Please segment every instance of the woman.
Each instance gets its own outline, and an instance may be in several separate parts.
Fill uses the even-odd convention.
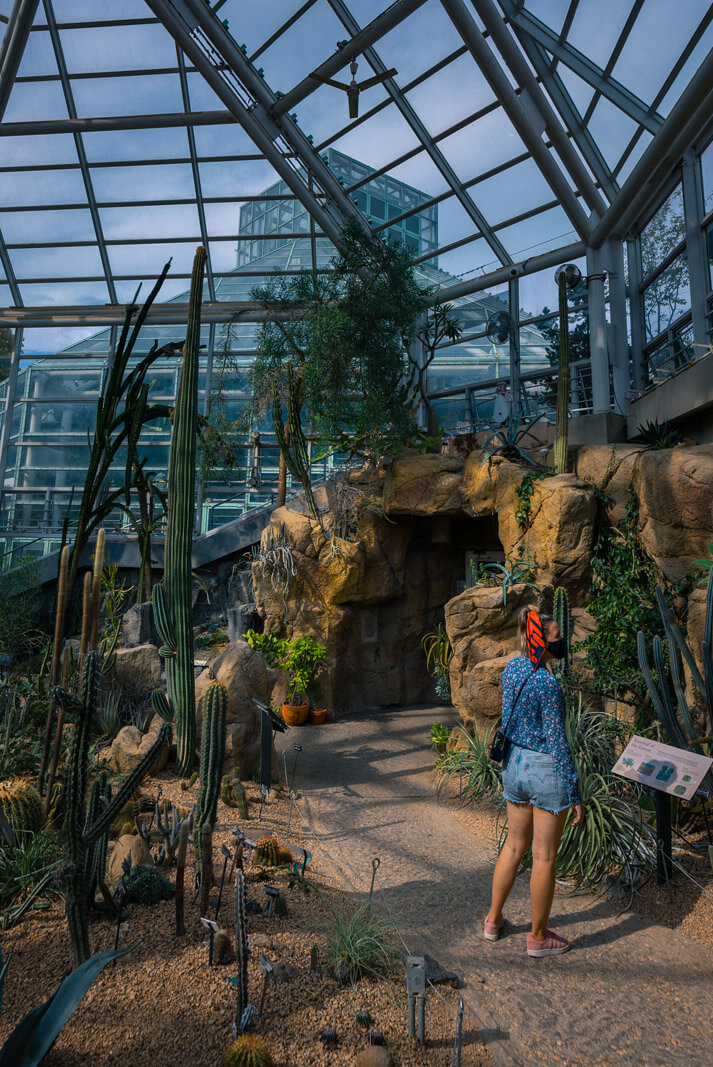
[[[584,815],[576,771],[565,734],[565,703],[562,688],[546,666],[552,659],[565,657],[566,644],[555,621],[528,607],[519,616],[520,646],[523,654],[512,659],[503,673],[503,731],[510,741],[503,767],[503,791],[508,811],[508,836],[495,865],[490,909],[484,923],[484,938],[497,941],[503,925],[502,909],[512,887],[521,862],[531,844],[533,858],[530,885],[533,927],[527,937],[528,956],[541,957],[564,953],[570,946],[565,939],[547,928],[554,892],[556,855],[568,812],[572,808],[574,826],[582,825]]]

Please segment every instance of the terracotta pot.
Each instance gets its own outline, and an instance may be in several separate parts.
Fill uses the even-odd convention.
[[[316,725],[323,724],[326,719],[326,708],[313,708],[309,710],[308,721],[312,724]]]
[[[284,703],[282,706],[282,716],[285,722],[289,726],[297,726],[302,725],[306,722],[309,711],[309,701],[299,705]]]

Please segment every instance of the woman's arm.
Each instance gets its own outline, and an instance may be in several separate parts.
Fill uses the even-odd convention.
[[[538,681],[538,693],[540,700],[543,728],[556,769],[566,786],[569,800],[572,805],[581,805],[581,798],[577,773],[568,744],[564,725],[566,712],[564,694],[558,682],[548,672],[540,671]]]

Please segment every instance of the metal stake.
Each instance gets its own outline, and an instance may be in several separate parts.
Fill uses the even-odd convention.
[[[287,756],[286,751],[283,750],[282,755],[284,776],[285,780],[285,788],[289,791],[288,773],[287,768]]]
[[[200,921],[209,932],[209,957],[208,966],[211,967],[213,962],[214,936],[219,929],[217,922],[201,916]]]
[[[269,794],[268,788],[263,784],[261,787],[261,802],[258,820],[260,822],[262,818],[263,806],[265,801]]]
[[[423,1046],[425,1042],[425,994],[417,996],[418,1006],[418,1038],[419,1044]]]
[[[269,959],[262,953],[259,958],[259,964],[264,976],[263,987],[259,1011],[259,1015],[262,1016],[267,988],[269,978],[273,970],[273,966]]]
[[[380,859],[376,856],[372,861],[372,876],[368,904],[368,908],[370,908],[374,886],[377,868],[380,866]]]
[[[451,1059],[451,1067],[461,1067],[462,1024],[463,1024],[464,1007],[463,1000],[460,998],[458,1008],[455,1038],[453,1051]]]
[[[292,780],[292,790],[295,790],[296,768],[299,754],[302,750],[302,746],[299,744],[294,744],[293,748],[295,752],[295,758],[293,763]]]
[[[215,919],[217,921],[222,899],[222,895],[226,872],[228,860],[231,856],[231,852],[224,843],[221,847],[221,851],[224,856],[224,863],[215,913]]]
[[[290,823],[292,810],[295,798],[294,790],[291,790],[290,793],[290,807],[289,805],[287,824],[285,833],[285,837],[289,837]]]

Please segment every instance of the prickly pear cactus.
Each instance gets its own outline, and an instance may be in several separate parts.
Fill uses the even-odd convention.
[[[33,834],[40,830],[44,821],[41,798],[35,787],[25,780],[18,778],[11,778],[0,783],[0,811],[6,820],[10,830],[14,835]]]

